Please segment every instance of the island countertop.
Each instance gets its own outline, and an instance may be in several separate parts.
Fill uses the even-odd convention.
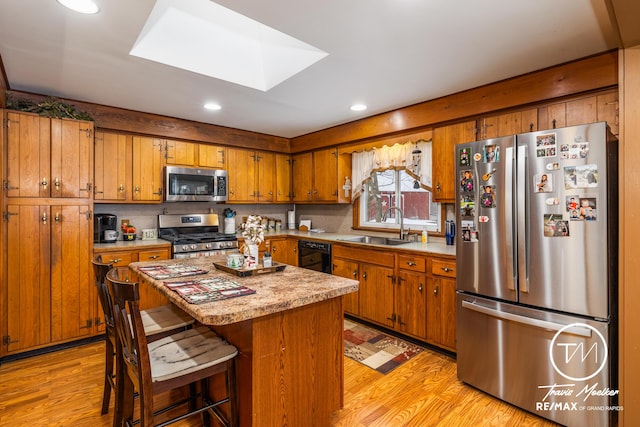
[[[130,263],[129,268],[137,274],[141,282],[148,283],[199,322],[205,325],[226,325],[280,312],[342,296],[349,293],[358,291],[359,281],[288,265],[284,271],[258,274],[254,276],[241,277],[216,269],[212,261],[224,261],[225,257],[201,257],[199,258]],[[137,269],[141,266],[166,265],[183,264],[208,270],[207,274],[187,277],[191,279],[199,279],[221,275],[239,284],[255,290],[253,294],[201,304],[190,304],[174,291],[168,288],[164,283],[185,280],[185,278],[155,279]]]

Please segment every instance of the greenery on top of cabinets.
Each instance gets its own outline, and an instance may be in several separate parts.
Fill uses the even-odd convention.
[[[39,114],[39,115],[51,118],[67,118],[88,121],[94,121],[92,117],[86,112],[77,110],[74,106],[66,103],[61,100],[54,97],[47,97],[44,101],[38,102],[16,97],[7,92],[6,108],[8,109]]]

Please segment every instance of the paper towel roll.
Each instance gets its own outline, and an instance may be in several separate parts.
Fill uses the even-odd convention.
[[[292,230],[295,229],[295,211],[292,210],[287,212],[287,218],[288,229]]]

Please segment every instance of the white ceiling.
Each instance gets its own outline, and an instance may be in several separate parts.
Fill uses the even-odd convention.
[[[31,92],[175,117],[285,137],[293,137],[569,61],[616,48],[616,37],[611,27],[604,0],[294,0],[218,0],[220,4],[329,53],[327,57],[266,92],[241,86],[128,55],[156,0],[97,0],[102,11],[96,15],[82,15],[65,9],[55,0],[0,0],[0,52],[10,89]],[[203,110],[203,103],[219,102],[223,109],[215,112]],[[366,103],[369,109],[356,113],[348,109],[352,103]]]

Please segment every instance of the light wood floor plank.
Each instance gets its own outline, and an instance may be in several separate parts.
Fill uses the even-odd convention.
[[[382,427],[477,426],[550,427],[554,424],[495,399],[457,380],[455,360],[445,355],[427,350],[385,376],[353,360],[345,358],[345,406],[333,416],[332,427]],[[17,361],[5,362],[0,367],[0,425],[4,427],[40,426],[109,427],[112,422],[112,411],[105,416],[100,416],[104,357],[104,342],[99,342]],[[175,427],[191,427],[200,425],[199,417],[175,423]],[[180,394],[160,396],[157,402],[161,405]]]

